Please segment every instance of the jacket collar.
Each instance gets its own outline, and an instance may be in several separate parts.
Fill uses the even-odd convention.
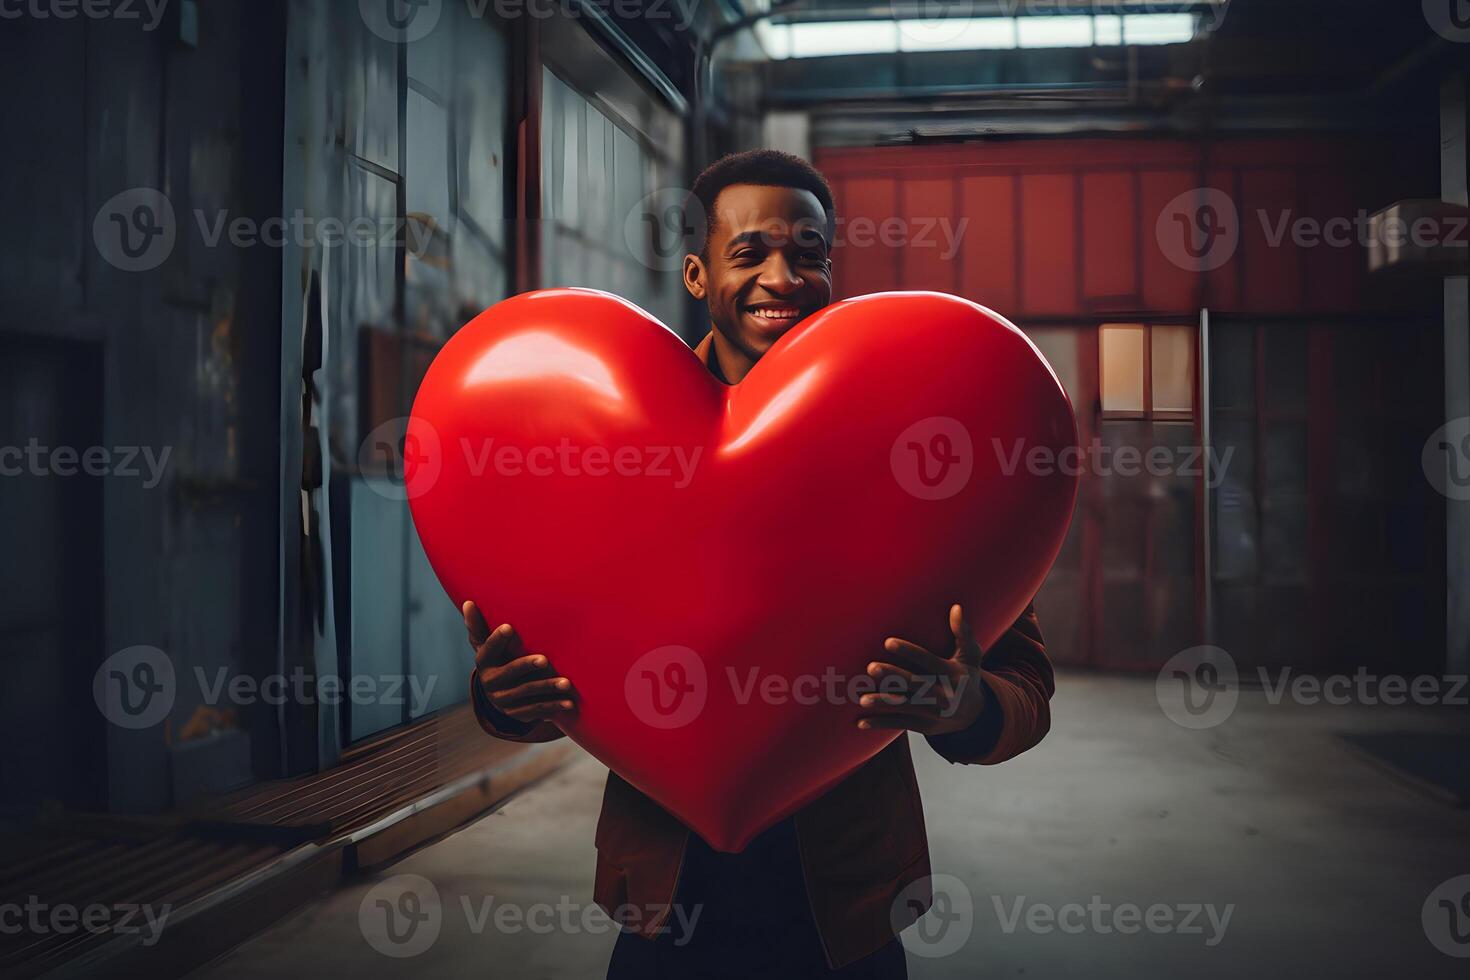
[[[694,353],[711,373],[722,382],[727,382],[719,365],[713,347],[714,330],[710,330],[704,337],[693,349]]]

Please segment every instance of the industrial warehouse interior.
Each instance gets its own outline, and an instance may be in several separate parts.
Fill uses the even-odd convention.
[[[673,978],[1464,977],[1470,943],[1470,1],[1432,0],[0,0],[1,213],[12,228],[0,265],[0,970],[5,976]]]

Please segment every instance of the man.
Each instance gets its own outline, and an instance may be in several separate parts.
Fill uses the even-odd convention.
[[[827,794],[764,833],[739,854],[719,853],[615,773],[609,775],[597,831],[596,902],[610,913],[622,905],[650,911],[677,905],[683,916],[651,915],[620,935],[609,970],[609,978],[773,977],[903,978],[907,973],[897,932],[917,918],[930,905],[929,861],[921,806],[907,739],[898,738]],[[823,176],[799,158],[767,149],[724,157],[700,174],[692,192],[706,211],[706,237],[701,252],[684,257],[685,288],[708,306],[712,330],[694,350],[713,375],[725,383],[737,384],[781,335],[831,301],[832,194]],[[867,670],[883,692],[860,697],[858,727],[916,731],[948,761],[994,765],[1038,743],[1048,729],[1053,676],[1033,609],[1027,611],[983,657],[959,605],[949,615],[955,650],[932,652],[898,638],[887,638]],[[545,656],[525,650],[510,624],[491,630],[473,603],[465,603],[464,618],[477,663],[470,683],[476,712],[485,731],[500,738],[538,742],[563,737],[554,720],[577,709],[573,682],[557,675]]]

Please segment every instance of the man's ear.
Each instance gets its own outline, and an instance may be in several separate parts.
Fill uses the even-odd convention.
[[[692,297],[700,301],[705,300],[707,295],[707,269],[702,259],[696,255],[691,253],[684,256],[682,273],[684,285]]]

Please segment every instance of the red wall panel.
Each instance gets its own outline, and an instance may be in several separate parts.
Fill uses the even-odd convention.
[[[834,293],[839,298],[907,287],[901,284],[899,273],[900,249],[884,243],[880,237],[884,222],[892,222],[898,215],[898,181],[892,177],[847,179],[843,185],[844,199],[837,204],[838,218],[842,223],[839,227],[833,252],[834,272],[840,270],[840,289]]]
[[[960,179],[961,192],[960,211],[962,217],[968,219],[961,254],[961,295],[1003,313],[1017,309],[1017,230],[1015,216],[1019,206],[1015,177],[1002,176],[965,176]]]
[[[1202,186],[1197,173],[1183,170],[1140,172],[1142,227],[1144,245],[1142,252],[1143,308],[1152,311],[1188,312],[1199,308],[1199,296],[1202,286],[1197,268],[1179,264],[1185,257],[1180,252],[1183,242],[1183,230],[1173,223],[1159,220],[1168,206],[1180,196],[1197,190]]]
[[[1240,257],[1238,233],[1240,229],[1241,216],[1237,212],[1237,243],[1235,255],[1223,265],[1204,273],[1204,290],[1202,304],[1216,310],[1231,310],[1240,309],[1241,283],[1243,264]],[[1238,170],[1231,168],[1217,167],[1208,171],[1203,186],[1226,194],[1234,201],[1240,201]]]
[[[1365,251],[1355,234],[1351,247],[1301,246],[1292,241],[1292,223],[1301,218],[1348,218],[1382,204],[1367,189],[1384,164],[1382,148],[1326,137],[1198,141],[1136,138],[1016,141],[913,146],[819,149],[814,160],[834,184],[840,217],[864,216],[870,224],[892,217],[915,234],[914,218],[951,207],[955,218],[970,218],[956,261],[945,265],[937,250],[874,243],[840,250],[839,296],[887,288],[950,288],[1015,317],[1193,316],[1203,304],[1222,312],[1298,313],[1359,310],[1368,293]],[[1208,187],[1228,195],[1238,217],[1236,248],[1222,265],[1198,271],[1172,260],[1156,234],[1160,214],[1179,194]],[[1283,238],[1274,246],[1269,237],[1280,228]]]
[[[1021,258],[1021,312],[1028,314],[1066,314],[1079,307],[1077,267],[1078,238],[1076,231],[1077,222],[1076,179],[1071,173],[1026,175],[1021,177],[1022,221]]]
[[[1139,242],[1137,181],[1132,173],[1124,170],[1084,174],[1082,178],[1083,241],[1083,297],[1089,307],[1096,305],[1136,306],[1139,298]]]
[[[955,179],[947,175],[940,178],[918,178],[901,184],[901,198],[905,245],[900,248],[900,281],[904,289],[928,289],[954,293],[960,288],[958,250],[964,241],[959,235],[959,211],[955,201]]]
[[[1245,170],[1241,176],[1241,249],[1244,259],[1244,302],[1249,309],[1300,310],[1302,301],[1300,253],[1293,243],[1290,227],[1294,212],[1299,215],[1296,174],[1287,169]]]
[[[1357,265],[1363,253],[1349,177],[1340,170],[1316,170],[1304,174],[1300,189],[1303,216],[1313,221],[1321,242],[1318,246],[1303,251],[1304,294],[1303,301],[1306,308],[1316,311],[1325,311],[1359,304],[1361,280],[1357,274]]]

